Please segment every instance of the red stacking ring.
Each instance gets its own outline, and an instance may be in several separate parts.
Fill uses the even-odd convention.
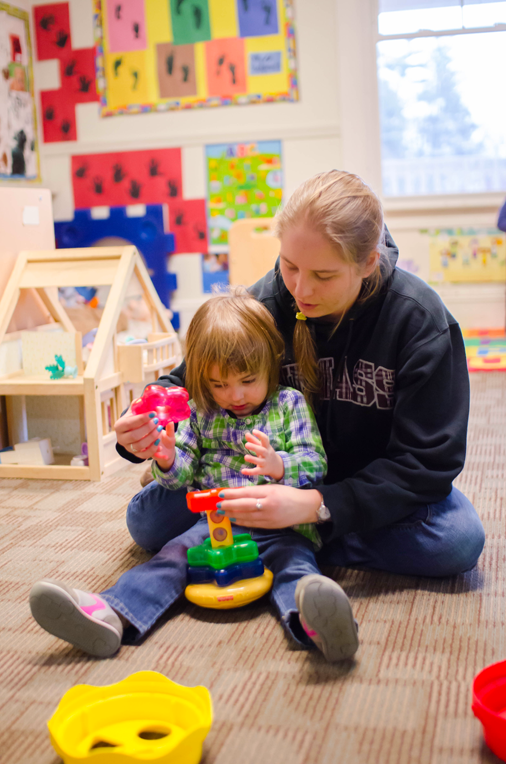
[[[475,715],[481,722],[483,726],[485,742],[500,759],[506,761],[506,660],[491,665],[482,670],[475,678],[473,684],[473,700],[472,709]]]

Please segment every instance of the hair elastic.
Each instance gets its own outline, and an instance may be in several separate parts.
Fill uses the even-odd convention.
[[[296,315],[296,319],[306,321],[307,319],[307,317],[301,312],[297,312]]]

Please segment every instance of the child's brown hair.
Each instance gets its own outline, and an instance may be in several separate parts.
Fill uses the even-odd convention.
[[[199,411],[209,413],[218,408],[213,398],[208,379],[212,367],[217,364],[221,378],[226,379],[230,372],[238,374],[266,374],[268,383],[268,395],[273,394],[279,383],[279,373],[284,350],[284,343],[271,314],[263,304],[258,301],[243,288],[235,288],[212,297],[199,308],[192,320],[186,335],[186,386]]]

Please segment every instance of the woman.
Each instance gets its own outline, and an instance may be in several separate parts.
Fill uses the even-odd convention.
[[[369,568],[410,575],[450,576],[474,567],[484,545],[484,529],[469,499],[451,485],[464,465],[469,404],[469,383],[461,331],[435,292],[420,279],[395,267],[398,251],[384,225],[381,204],[369,187],[355,175],[333,170],[306,181],[294,193],[276,221],[282,251],[274,269],[249,290],[270,310],[286,344],[281,383],[301,389],[315,410],[328,459],[328,476],[318,490],[303,490],[277,484],[224,490],[221,509],[244,527],[281,528],[316,520],[324,545],[317,558],[320,564]],[[161,502],[159,484],[150,484],[133,499],[126,518],[133,538],[146,549],[157,550],[196,519],[186,510],[184,492],[174,493]],[[118,451],[131,462],[154,456],[158,432],[146,414],[135,418],[128,413],[116,423]],[[184,385],[185,363],[158,383]]]

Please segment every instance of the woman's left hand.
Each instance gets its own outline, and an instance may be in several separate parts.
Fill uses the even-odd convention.
[[[316,490],[304,490],[282,485],[272,485],[272,484],[238,488],[225,489],[219,494],[221,499],[219,508],[236,523],[247,527],[270,528],[283,528],[302,523],[315,523],[317,519],[317,511],[321,502],[321,494]]]

